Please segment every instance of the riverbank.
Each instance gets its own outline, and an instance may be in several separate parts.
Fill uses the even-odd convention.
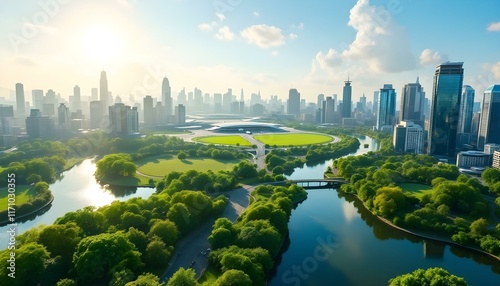
[[[429,240],[443,243],[457,247],[478,252],[489,256],[500,261],[500,257],[485,251],[479,248],[471,246],[462,245],[453,241],[449,238],[445,236],[441,235],[430,236],[429,234],[425,234],[414,230],[403,228],[394,224],[386,218],[379,216],[372,212],[357,195],[344,192],[340,192],[345,195],[349,195],[353,197],[360,202],[365,209],[371,214],[387,225],[393,228],[411,235],[421,238]]]
[[[51,192],[51,197],[49,201],[45,204],[37,209],[30,212],[26,214],[18,215],[16,213],[15,220],[16,222],[22,219],[23,218],[36,214],[41,211],[43,210],[50,205],[51,205],[54,200],[54,197],[52,193]],[[2,220],[4,221],[0,221],[0,227],[3,226],[7,225],[12,222],[8,220]]]

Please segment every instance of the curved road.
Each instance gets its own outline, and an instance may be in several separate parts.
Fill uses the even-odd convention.
[[[216,219],[217,218],[212,218],[206,223],[178,242],[176,247],[177,253],[175,253],[170,262],[167,269],[160,278],[160,281],[167,281],[180,267],[189,268],[193,260],[196,263],[191,267],[195,270],[197,279],[201,275],[203,271],[208,265],[208,261],[207,257],[201,253],[206,251],[210,246],[208,242],[208,237],[212,231],[212,227]],[[220,217],[225,217],[234,222],[249,205],[250,194],[256,186],[244,185],[243,187],[232,191],[222,193],[229,195],[229,201],[223,213]]]

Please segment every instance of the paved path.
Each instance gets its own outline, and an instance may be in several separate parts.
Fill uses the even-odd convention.
[[[206,256],[201,253],[206,251],[210,246],[208,242],[208,236],[211,234],[212,228],[216,218],[212,218],[212,219],[184,238],[179,241],[176,248],[177,252],[172,258],[167,269],[160,278],[160,281],[167,281],[180,267],[187,268],[189,267],[193,260],[196,263],[191,267],[195,270],[197,279],[208,265],[208,260]],[[241,188],[223,193],[230,196],[228,204],[222,215],[219,217],[225,217],[234,222],[249,205],[250,194],[256,186],[245,185]]]

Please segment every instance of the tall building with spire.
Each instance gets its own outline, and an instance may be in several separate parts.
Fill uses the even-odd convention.
[[[483,98],[481,115],[480,117],[479,132],[478,136],[477,149],[481,151],[484,150],[484,145],[488,143],[493,143],[500,144],[500,134],[499,130],[500,122],[500,85],[491,85],[485,90]]]
[[[460,104],[463,82],[463,62],[446,62],[436,67],[433,83],[432,97],[432,101],[428,139],[427,153],[432,156],[437,156],[444,157],[455,162],[455,158],[457,151],[457,146],[456,142],[459,117]]]
[[[352,89],[351,82],[348,77],[347,82],[346,80],[343,89],[342,110],[342,118],[351,118],[352,106]]]
[[[108,98],[109,95],[108,84],[105,70],[101,71],[100,80],[100,85],[99,96],[100,94],[99,100],[101,101],[104,108],[103,113],[104,111],[104,115],[103,116],[108,114],[108,105],[109,107]]]
[[[165,108],[165,116],[169,117],[173,114],[172,110],[173,108],[172,104],[171,89],[168,78],[166,77],[165,76],[162,82],[162,99],[163,105]]]
[[[416,82],[406,84],[403,88],[401,98],[400,112],[399,121],[411,121],[416,124],[422,127],[424,126],[424,119],[425,121],[424,112],[425,93],[419,82],[419,77],[417,77]]]
[[[16,116],[18,117],[22,117],[26,115],[25,108],[26,105],[24,92],[24,88],[22,83],[16,83],[15,87],[16,89],[16,108],[17,106],[16,112]]]

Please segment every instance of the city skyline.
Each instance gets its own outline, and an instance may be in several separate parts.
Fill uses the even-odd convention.
[[[471,85],[481,97],[487,87],[500,79],[500,58],[494,47],[500,46],[500,20],[494,12],[500,4],[494,1],[483,1],[479,4],[470,3],[435,3],[428,0],[407,2],[374,0],[344,1],[316,4],[297,2],[292,6],[283,1],[263,2],[221,1],[225,5],[214,6],[215,2],[197,3],[200,9],[192,9],[192,1],[167,1],[163,2],[115,1],[58,2],[54,0],[41,3],[57,3],[52,6],[41,6],[38,2],[28,3],[4,2],[0,4],[2,23],[0,33],[4,38],[0,45],[0,65],[9,67],[9,72],[0,76],[0,97],[7,97],[17,82],[23,83],[25,92],[35,89],[53,89],[65,98],[72,94],[73,86],[80,85],[83,96],[90,96],[90,89],[98,86],[95,81],[95,72],[105,69],[110,83],[109,90],[123,99],[134,93],[137,103],[147,94],[161,99],[161,80],[166,76],[170,79],[173,98],[182,89],[192,90],[196,87],[209,94],[222,93],[229,88],[236,90],[244,89],[246,94],[261,90],[264,100],[274,95],[285,99],[290,88],[295,87],[309,103],[319,94],[342,94],[343,83],[348,73],[354,82],[352,96],[354,103],[365,93],[370,95],[383,84],[389,82],[398,90],[418,75],[424,91],[432,89],[432,71],[436,65],[448,60],[465,62],[464,84]],[[422,20],[423,13],[432,18],[447,18],[457,14],[482,15],[461,28],[459,33],[449,24],[437,24]],[[470,43],[481,43],[481,53],[472,53],[463,49],[464,34]],[[275,11],[282,11],[295,17],[278,17]]]

